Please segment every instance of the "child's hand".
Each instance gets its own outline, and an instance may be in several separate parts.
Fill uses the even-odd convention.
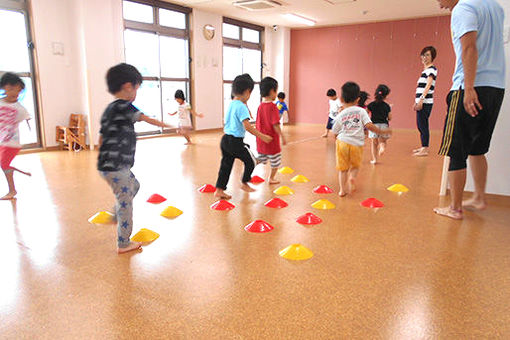
[[[266,143],[269,143],[274,139],[270,136],[265,134],[261,134],[261,136],[260,137],[262,141]]]
[[[205,117],[204,116],[204,114],[198,113],[196,115],[201,118]]]
[[[178,112],[174,112],[172,113],[168,113],[168,115],[173,116]]]

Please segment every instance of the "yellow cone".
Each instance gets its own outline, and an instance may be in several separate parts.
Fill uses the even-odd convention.
[[[292,244],[279,252],[280,256],[286,259],[293,260],[305,260],[310,258],[314,256],[313,252],[304,246],[300,244]]]
[[[88,222],[94,224],[110,224],[114,223],[114,215],[110,213],[105,211],[102,211],[97,213],[88,219]]]
[[[175,207],[171,206],[169,206],[163,210],[160,215],[167,218],[174,218],[182,214],[184,212],[179,209]]]
[[[391,186],[386,189],[393,192],[401,193],[408,192],[409,190],[407,187],[401,184],[395,184]]]
[[[132,241],[139,242],[143,242],[148,243],[146,242],[151,242],[157,239],[160,235],[157,233],[148,229],[143,228],[135,234],[131,239]]]
[[[309,182],[309,179],[302,175],[297,175],[291,179],[292,182],[297,183],[305,183]]]
[[[336,207],[335,204],[334,204],[326,199],[322,199],[315,202],[311,205],[314,208],[324,210],[333,209]]]
[[[292,168],[288,167],[285,167],[281,168],[277,171],[281,174],[291,174],[295,171]]]
[[[280,187],[274,190],[273,192],[278,195],[292,195],[294,193],[293,190],[286,186],[280,186]]]

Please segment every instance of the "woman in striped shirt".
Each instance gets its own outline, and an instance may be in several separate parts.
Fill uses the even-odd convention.
[[[437,75],[437,68],[432,64],[437,55],[436,49],[432,46],[426,46],[421,53],[421,59],[424,66],[424,69],[418,81],[416,92],[416,97],[414,109],[417,111],[417,125],[421,138],[421,147],[413,150],[413,155],[421,157],[428,155],[428,151],[430,135],[429,128],[429,119],[433,105],[433,97]]]

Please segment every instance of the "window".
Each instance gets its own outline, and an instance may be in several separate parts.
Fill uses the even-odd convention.
[[[19,97],[19,101],[27,110],[32,118],[29,120],[30,128],[24,122],[19,125],[20,138],[20,142],[24,148],[36,147],[40,146],[40,130],[38,118],[38,110],[37,101],[33,78],[33,49],[28,24],[28,13],[25,1],[19,1],[8,7],[0,7],[0,31],[5,33],[2,36],[2,42],[4,46],[8,46],[8,52],[0,53],[0,76],[6,72],[13,72],[19,75],[25,83],[25,88],[21,93]],[[0,91],[0,98],[4,95]]]
[[[241,74],[246,73],[250,74],[256,83],[255,87],[248,102],[248,106],[255,120],[258,107],[261,100],[259,86],[262,74],[262,50],[261,35],[264,29],[263,27],[227,18],[224,18],[223,29],[223,70],[224,92],[224,110],[227,110],[231,100],[231,86],[235,77]]]
[[[141,73],[143,77],[143,82],[137,94],[137,98],[133,104],[150,117],[161,120],[170,125],[177,126],[178,117],[167,115],[176,111],[178,106],[174,98],[175,91],[179,89],[183,90],[187,101],[190,102],[190,68],[188,14],[192,11],[188,8],[152,0],[135,0],[131,1],[123,0],[123,7],[124,23],[125,27],[124,36],[126,62],[135,66]],[[136,132],[140,135],[158,134],[164,132],[163,129],[147,124],[135,124]]]

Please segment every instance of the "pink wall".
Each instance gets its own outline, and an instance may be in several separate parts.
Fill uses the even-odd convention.
[[[388,22],[323,28],[296,30],[291,30],[290,83],[290,96],[291,117],[294,122],[307,123],[326,123],[328,104],[326,94],[327,89],[331,87],[336,89],[338,93],[342,84],[351,80],[356,82],[373,97],[373,92],[379,83],[386,83],[392,91],[387,101],[393,105],[393,117],[392,128],[415,128],[415,113],[412,108],[417,80],[422,70],[419,54],[422,48],[428,45],[434,45],[438,51],[438,57],[435,62],[439,72],[436,86],[435,103],[431,119],[431,129],[442,129],[446,109],[445,98],[451,85],[451,78],[455,62],[449,25],[449,16]]]

